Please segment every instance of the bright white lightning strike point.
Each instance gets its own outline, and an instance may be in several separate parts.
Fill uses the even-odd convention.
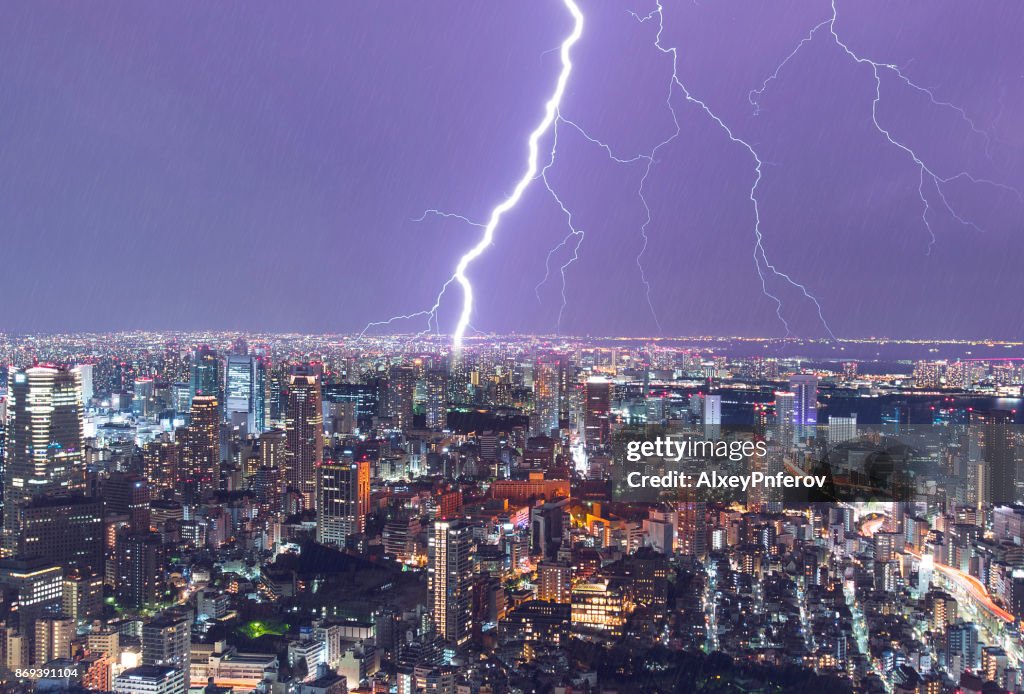
[[[574,18],[574,26],[572,31],[561,44],[560,52],[562,68],[552,95],[546,104],[544,117],[530,134],[528,140],[528,156],[527,169],[516,184],[511,194],[493,209],[483,231],[480,241],[460,258],[452,277],[461,286],[463,293],[463,305],[453,336],[453,345],[455,349],[461,348],[464,335],[469,325],[473,309],[473,288],[465,273],[470,265],[492,243],[495,231],[503,215],[517,204],[528,186],[538,173],[539,141],[555,123],[560,105],[572,68],[570,49],[582,36],[584,16],[574,0],[563,0],[564,4]]]

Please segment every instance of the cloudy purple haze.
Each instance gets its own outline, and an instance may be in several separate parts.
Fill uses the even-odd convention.
[[[7,3],[0,26],[0,233],[3,241],[2,332],[154,328],[351,332],[374,320],[425,308],[480,230],[447,218],[412,222],[430,207],[481,219],[507,194],[524,169],[526,135],[538,121],[559,67],[556,49],[571,22],[559,0],[526,3],[407,2]],[[955,181],[945,189],[951,205],[981,230],[956,222],[929,186],[934,246],[921,219],[918,167],[871,126],[872,70],[851,61],[823,30],[779,73],[755,117],[747,96],[830,10],[827,2],[747,3],[704,0],[669,5],[663,43],[680,49],[680,78],[763,157],[762,228],[769,259],[816,295],[833,330],[841,336],[1024,338],[1024,205],[1010,192]],[[1024,189],[1024,6],[1017,2],[847,2],[841,2],[836,30],[861,55],[902,66],[909,77],[962,108],[992,140],[973,133],[957,113],[885,76],[878,119],[945,177],[962,170]],[[773,302],[763,296],[753,261],[752,159],[699,110],[675,95],[683,134],[661,152],[646,187],[653,216],[646,265],[663,334],[783,335]],[[567,270],[567,304],[560,330],[567,334],[656,334],[634,259],[641,247],[640,165],[614,165],[598,147],[565,130],[551,178],[586,234],[577,262]],[[563,112],[625,156],[647,151],[673,127],[664,103],[671,61],[653,47],[655,25],[635,22],[627,9],[646,13],[652,4],[589,3]],[[547,253],[566,233],[565,219],[538,182],[499,227],[496,242],[469,272],[478,291],[473,327],[487,331],[554,332],[561,297],[557,270],[535,298]],[[806,337],[824,334],[812,303],[774,281],[793,331]],[[440,315],[442,328],[451,330],[461,297],[451,292]],[[423,321],[392,324],[395,331],[419,330]]]

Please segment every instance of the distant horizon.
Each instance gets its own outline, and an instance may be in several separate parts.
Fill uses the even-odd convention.
[[[596,340],[664,342],[669,341],[705,341],[728,340],[756,342],[807,343],[825,345],[833,343],[849,343],[954,344],[1011,346],[1024,346],[1024,339],[981,337],[939,337],[929,338],[886,336],[844,336],[833,339],[820,337],[707,334],[676,335],[576,334],[482,332],[468,335],[465,340],[470,343],[492,340],[523,338],[576,341]],[[432,341],[450,341],[452,336],[445,333],[395,333],[363,334],[356,332],[277,331],[203,328],[205,329],[127,329],[105,330],[14,332],[0,331],[0,337],[11,338],[130,335],[177,335],[309,337],[340,338],[348,340],[378,340],[395,339]]]

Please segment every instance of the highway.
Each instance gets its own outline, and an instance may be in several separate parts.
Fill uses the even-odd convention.
[[[933,562],[934,568],[961,588],[977,603],[992,615],[1008,623],[1012,623],[1016,620],[1012,614],[995,603],[985,587],[978,579],[956,568],[937,562]],[[919,559],[923,557],[918,553],[908,548],[904,551]]]

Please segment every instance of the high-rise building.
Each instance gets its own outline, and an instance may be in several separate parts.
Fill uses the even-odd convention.
[[[965,670],[975,670],[978,666],[979,655],[978,628],[974,623],[967,622],[952,625],[947,629],[946,640],[947,645],[946,656],[947,667],[952,669],[956,663],[960,664],[956,675]]]
[[[99,573],[73,569],[66,573],[63,580],[62,607],[63,614],[79,622],[84,622],[98,617],[102,614],[103,584],[103,572]]]
[[[994,505],[1014,504],[1017,499],[1016,486],[1017,478],[1013,418],[1013,413],[1002,410],[994,410],[989,412],[975,412],[971,414],[970,428],[972,448],[977,447],[977,452],[971,451],[983,460],[985,501]]]
[[[722,421],[721,408],[721,396],[708,394],[704,396],[703,403],[703,422],[705,433],[705,438],[709,440],[717,440],[721,438],[721,425]]]
[[[94,364],[77,364],[73,370],[78,374],[81,387],[83,408],[88,408],[94,394],[94,387],[93,382],[94,368]]]
[[[795,434],[795,396],[793,392],[775,392],[775,417],[773,439],[786,448],[793,446]]]
[[[316,492],[315,465],[323,460],[323,425],[322,402],[319,378],[309,369],[299,367],[288,379],[287,406],[285,416],[287,449],[285,470],[287,483],[302,494],[308,507],[314,507]]]
[[[803,442],[816,436],[817,422],[817,398],[818,380],[816,376],[803,374],[791,376],[789,384],[790,391],[794,394],[794,441]]]
[[[316,468],[317,490],[317,541],[324,544],[332,544],[344,547],[348,537],[365,532],[366,516],[369,510],[370,482],[370,461],[355,461],[343,459],[339,461],[325,461]]]
[[[163,615],[144,624],[142,630],[142,661],[144,666],[165,666],[183,670],[186,674],[186,687],[188,683],[190,655],[190,641],[191,621],[183,616]]]
[[[246,433],[255,434],[261,433],[265,427],[266,375],[265,361],[259,357],[248,355],[231,354],[226,359],[225,420],[234,427],[243,428]]]
[[[273,429],[264,432],[259,436],[258,445],[260,456],[260,466],[282,470],[286,469],[288,452],[286,431],[279,429]]]
[[[571,599],[572,567],[566,562],[558,562],[542,561],[538,566],[538,600],[559,603],[569,603]]]
[[[535,411],[537,422],[535,434],[547,436],[551,436],[553,430],[559,429],[559,424],[561,412],[561,393],[560,362],[557,357],[546,355],[536,361],[533,372],[533,390]]]
[[[198,396],[214,397],[220,402],[220,379],[219,372],[220,366],[218,357],[215,351],[204,344],[192,351],[191,359],[190,380],[190,395],[192,400]]]
[[[185,500],[191,504],[196,504],[218,487],[220,463],[220,442],[219,429],[220,425],[219,404],[216,397],[199,395],[192,400],[190,419],[182,450],[182,458],[180,466],[185,476],[179,481]]]
[[[8,603],[11,609],[9,623],[13,622],[31,634],[32,623],[41,616],[59,614],[61,609],[63,586],[63,567],[39,557],[30,558],[11,558],[0,560],[0,589],[6,590],[13,600]]]
[[[833,446],[843,442],[855,439],[858,435],[857,414],[854,413],[849,416],[830,416],[828,422],[828,445]]]
[[[429,538],[428,586],[430,590],[434,630],[439,637],[454,644],[462,644],[469,640],[472,611],[473,553],[474,546],[471,527],[459,521],[438,518],[433,524]]]
[[[150,487],[156,492],[163,490],[173,490],[181,476],[179,469],[179,456],[181,449],[179,442],[171,441],[164,435],[160,439],[148,442],[143,449],[143,475]]]
[[[4,528],[3,547],[7,555],[15,551],[20,536],[19,507],[36,497],[67,492],[84,487],[84,464],[82,402],[81,388],[78,373],[63,367],[37,366],[22,370],[10,370],[8,391],[8,420],[4,476]]]
[[[115,587],[118,602],[127,607],[138,608],[161,602],[163,598],[164,578],[164,565],[167,554],[160,535],[152,532],[123,533],[118,536],[116,542],[117,568]]]
[[[39,556],[53,563],[68,567],[72,566],[101,572],[104,568],[104,502],[96,497],[62,496],[38,498],[18,507],[20,532],[17,545],[17,553],[21,556]]]
[[[588,447],[598,447],[608,445],[610,438],[610,405],[612,384],[604,379],[592,378],[587,381],[585,388],[584,419],[584,439]]]
[[[414,396],[416,381],[416,370],[411,366],[393,366],[389,371],[387,387],[387,414],[391,417],[394,428],[405,431],[412,426]]]
[[[425,402],[426,426],[430,429],[444,429],[446,425],[447,411],[447,371],[443,369],[428,369],[425,374]]]

